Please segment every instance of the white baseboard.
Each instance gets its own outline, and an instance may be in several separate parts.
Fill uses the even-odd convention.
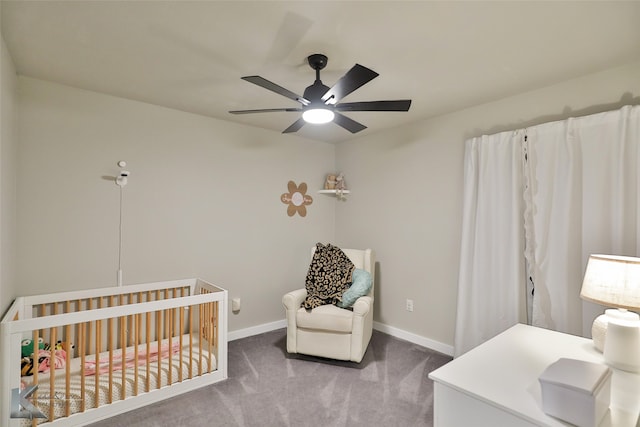
[[[393,327],[374,321],[373,326],[374,329],[387,334],[433,350],[453,357],[454,350],[452,346],[433,340]],[[234,331],[228,332],[228,340],[231,341],[268,332],[286,327],[286,319]]]
[[[374,329],[387,334],[421,346],[453,357],[454,351],[453,346],[449,345],[409,332],[374,321],[373,324]]]
[[[259,334],[268,332],[286,327],[286,319],[281,320],[256,326],[238,330],[228,332],[228,341],[231,341]]]

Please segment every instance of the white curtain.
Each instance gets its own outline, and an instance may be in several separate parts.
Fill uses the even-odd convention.
[[[531,324],[574,334],[589,336],[591,321],[603,308],[580,301],[579,295],[586,262],[590,253],[637,255],[640,248],[639,205],[640,107],[627,106],[620,110],[536,126],[525,130],[475,138],[466,142],[462,241],[455,340],[455,356],[460,355],[518,322],[526,322],[525,288],[528,278],[524,265],[528,266],[534,288]]]
[[[466,141],[465,160],[462,243],[455,343],[455,357],[492,337],[521,320],[524,311],[526,278],[523,253],[524,239],[523,214],[524,210],[523,189],[523,132],[505,132],[495,135],[479,137]]]
[[[586,309],[579,297],[584,272],[589,255],[595,253],[638,256],[639,243],[638,224],[639,183],[640,107],[627,106],[620,110],[541,125],[528,130],[526,178],[531,185],[526,200],[531,207],[525,219],[530,250],[527,254],[535,286],[532,321],[534,325],[577,335],[590,336],[591,321],[599,309]]]

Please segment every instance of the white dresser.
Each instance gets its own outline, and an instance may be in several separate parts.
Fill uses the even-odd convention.
[[[592,340],[539,328],[518,324],[490,340],[429,374],[434,383],[434,427],[509,427],[532,426],[568,426],[564,422],[546,415],[542,409],[541,390],[538,378],[547,366],[562,357],[604,363],[603,355],[594,348]],[[640,427],[640,375],[613,369],[610,411],[601,423],[600,427]]]

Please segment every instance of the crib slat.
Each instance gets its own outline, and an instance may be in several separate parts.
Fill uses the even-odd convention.
[[[85,377],[84,373],[85,367],[86,339],[85,330],[86,324],[81,322],[80,326],[78,347],[80,352],[80,368],[81,372],[80,379],[81,384],[80,385],[80,405],[81,407],[80,412],[85,412]]]
[[[212,360],[211,358],[212,350],[211,348],[212,344],[214,330],[213,327],[213,304],[214,303],[210,302],[207,304],[208,308],[208,315],[207,319],[208,325],[207,341],[208,359],[208,367],[207,372],[211,372],[212,368],[211,364]]]
[[[202,344],[204,333],[204,328],[203,319],[205,315],[204,310],[203,304],[199,304],[199,326],[198,330],[199,330],[198,344],[199,348],[198,361],[198,376],[202,376]]]
[[[90,351],[92,347],[92,341],[91,326],[92,321],[88,321],[90,322],[87,322],[87,327],[89,332],[87,346],[87,347]],[[87,310],[90,311],[93,309],[93,303],[92,305],[93,300],[94,299],[90,298],[86,300],[87,306]]]
[[[170,309],[168,315],[169,313],[169,337],[167,341],[169,352],[167,356],[167,385],[172,384],[173,380],[173,349],[172,344],[173,346],[173,337],[172,339],[173,328],[171,327],[173,320],[173,309]]]
[[[112,324],[113,322],[113,318],[109,318],[107,321],[107,337],[108,359],[108,378],[109,378],[107,402],[109,404],[113,402],[113,346],[113,328]]]
[[[96,329],[95,334],[96,338],[95,339],[96,343],[95,344],[95,359],[96,367],[94,377],[94,407],[96,408],[100,407],[99,402],[100,389],[99,387],[100,383],[99,378],[99,354],[101,353],[102,331],[102,320],[95,320],[95,327]],[[102,297],[98,297],[98,307],[102,309]]]
[[[211,304],[208,303],[204,304],[205,316],[204,323],[205,321],[205,326],[204,337],[202,338],[206,339],[207,343],[211,340],[209,339],[210,335],[210,319],[211,315],[210,310],[210,305]],[[208,368],[207,366],[206,372],[208,372]]]
[[[49,420],[54,420],[55,418],[54,408],[55,386],[56,359],[55,344],[50,349],[49,374],[50,387],[49,400]],[[56,341],[56,328],[50,328],[50,340],[55,343]],[[54,313],[57,314],[57,308],[54,304]]]
[[[128,328],[133,328],[133,315],[129,315],[126,320],[126,325],[127,323]],[[127,342],[126,346],[129,347],[133,344],[132,343],[133,334],[129,333],[128,333],[126,338]],[[133,293],[129,293],[128,296],[128,304],[133,304]],[[123,305],[122,303],[121,301],[121,305]],[[128,329],[126,330],[130,330],[132,329]],[[122,345],[124,346],[124,342]]]
[[[39,367],[39,348],[40,330],[34,330],[33,333],[34,352],[33,363],[33,385],[39,385],[38,375]],[[33,401],[37,403],[38,390],[37,392],[37,388],[33,394]],[[32,426],[37,426],[37,421],[35,418],[32,422]]]
[[[73,357],[71,350],[70,338],[71,334],[71,325],[65,325],[65,345],[63,350],[66,354],[65,373],[65,416],[67,417],[71,415],[70,400],[70,391],[71,371],[70,373],[71,365],[70,361]],[[66,309],[70,313],[70,303],[68,300]]]
[[[122,306],[125,305],[124,298],[124,294],[119,294],[118,297],[118,306]],[[128,345],[126,343],[122,341],[122,338],[123,337],[119,336],[118,340],[120,340],[119,344],[121,347],[125,347]]]
[[[56,353],[55,348],[57,341],[57,328],[53,327],[55,328],[50,328],[49,336],[50,346],[49,352],[50,352],[49,368],[50,392],[49,400],[50,404],[49,409],[49,420],[55,420],[55,383],[56,369],[57,357]],[[53,305],[53,314],[56,315],[58,314],[58,304],[54,302]]]
[[[162,311],[158,309],[157,314],[157,321],[156,326],[157,336],[159,336],[157,340],[159,347],[160,343],[162,334],[163,327],[162,329]],[[162,358],[158,348],[157,371],[157,377],[156,388],[159,389],[161,388],[161,377],[162,379],[161,362]]]
[[[138,364],[140,337],[140,327],[141,315],[136,313],[135,318],[135,346],[134,355],[136,362],[134,369],[134,388],[133,392],[134,396],[138,396],[138,390],[139,362]]]
[[[161,339],[161,335],[163,330],[160,323],[157,325],[156,326],[156,330],[157,336],[156,334],[156,339],[159,340]],[[155,295],[156,300],[161,300],[161,291],[159,290],[156,291],[156,297]],[[160,313],[157,315],[160,316]]]
[[[194,306],[189,306],[189,319],[188,323],[189,335],[189,379],[193,378],[193,331],[194,327],[193,322],[193,316]]]
[[[169,313],[169,309],[164,310],[164,317],[165,321],[164,328],[164,338],[168,338],[169,334],[169,324],[168,319]],[[164,295],[163,299],[165,299],[165,300],[169,298],[169,289],[165,289],[167,290],[164,290]]]
[[[123,400],[126,398],[126,347],[126,335],[127,317],[123,316],[120,319],[120,329],[121,333],[120,335],[121,357],[122,368],[121,375],[121,394],[120,399]]]
[[[150,344],[151,322],[151,313],[147,311],[146,316],[146,332],[145,336],[146,342],[146,364],[145,362],[146,370],[146,375],[145,379],[146,385],[146,392],[150,392],[150,367],[148,358],[150,351]]]
[[[168,349],[169,351],[167,360],[168,364],[168,370],[167,377],[168,385],[172,384],[172,377],[173,359],[172,346],[173,324],[173,309],[169,309],[167,315],[168,313],[168,319],[167,319],[169,335],[168,333]],[[159,353],[161,353],[159,347]],[[160,342],[159,345],[160,348]]]
[[[78,323],[75,328],[72,343],[75,342],[75,345],[79,345],[79,339],[77,335],[75,334],[79,334],[80,327],[80,323]],[[76,301],[76,310],[74,311],[80,312],[84,310],[82,305],[83,301],[84,300],[78,299]],[[75,352],[71,352],[76,356],[77,356],[79,351],[79,347],[76,347]]]
[[[179,338],[180,356],[179,360],[180,360],[178,372],[178,381],[181,382],[183,381],[183,356],[182,352],[183,346],[184,324],[184,307],[181,306],[179,309]]]
[[[40,316],[37,316],[37,313],[36,316],[37,317],[42,317],[46,316],[46,304],[44,303],[42,304],[40,304]],[[40,332],[40,336],[44,338],[44,329],[41,329]]]
[[[215,316],[214,311],[215,307],[215,303],[212,302],[208,304],[211,306],[210,311],[211,318],[210,319],[210,331],[208,345],[208,365],[209,369],[208,372],[212,372],[213,368],[212,363],[212,357],[213,351],[212,347],[214,338],[214,332]]]

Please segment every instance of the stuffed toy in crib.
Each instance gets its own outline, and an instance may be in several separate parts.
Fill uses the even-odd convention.
[[[21,351],[22,357],[30,357],[34,352],[34,343],[32,339],[24,339],[21,343]],[[39,338],[38,343],[38,347],[40,350],[44,349],[45,344],[42,338]]]
[[[51,367],[51,351],[55,356],[55,369],[59,369],[64,368],[66,364],[67,354],[64,343],[58,341],[52,351],[49,344],[44,344],[40,339],[39,348],[37,351],[38,357],[38,372],[47,373]],[[21,376],[29,376],[33,375],[34,363],[34,356],[32,340],[27,339],[22,341]],[[31,348],[31,353],[26,353]],[[71,345],[71,349],[75,346]]]

